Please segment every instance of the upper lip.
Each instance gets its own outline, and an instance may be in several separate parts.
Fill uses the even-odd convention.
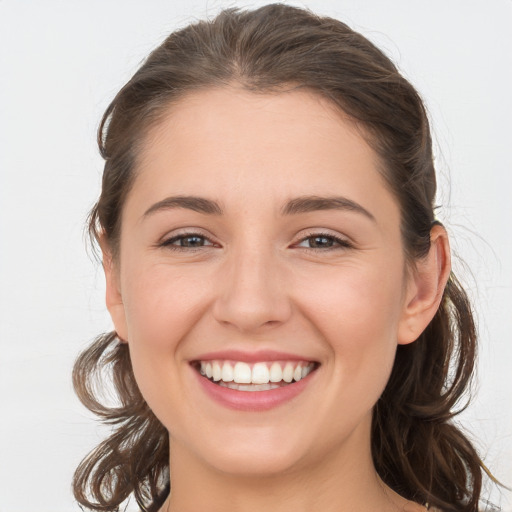
[[[214,351],[202,354],[193,360],[196,361],[223,360],[231,360],[251,363],[252,362],[277,361],[303,361],[318,362],[308,356],[270,350],[260,350],[251,352],[240,350],[221,350],[219,351]]]

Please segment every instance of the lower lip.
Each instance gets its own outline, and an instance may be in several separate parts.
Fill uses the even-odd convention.
[[[195,370],[193,370],[200,384],[206,393],[216,402],[226,407],[237,410],[246,411],[260,411],[269,410],[290,401],[302,393],[311,381],[316,372],[315,370],[299,381],[275,389],[263,391],[243,391],[227,388],[214,383]]]

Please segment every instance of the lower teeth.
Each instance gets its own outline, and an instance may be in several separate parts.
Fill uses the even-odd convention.
[[[241,391],[247,391],[251,392],[256,391],[265,391],[279,388],[286,384],[271,383],[263,384],[240,384],[232,382],[226,383],[228,382],[219,381],[215,383],[220,386]]]

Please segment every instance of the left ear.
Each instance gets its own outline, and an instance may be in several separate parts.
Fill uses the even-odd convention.
[[[409,275],[406,295],[398,331],[398,344],[407,344],[416,340],[428,325],[438,310],[451,270],[451,261],[448,235],[444,227],[439,224],[432,226],[430,234],[430,248],[428,254],[415,262],[415,266]]]

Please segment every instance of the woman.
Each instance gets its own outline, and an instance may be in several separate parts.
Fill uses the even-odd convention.
[[[114,425],[114,433],[83,461],[75,473],[74,490],[78,502],[94,510],[115,510],[132,492],[141,508],[156,511],[236,510],[411,511],[477,511],[484,466],[468,439],[451,421],[472,374],[477,340],[468,298],[451,272],[448,235],[433,213],[436,185],[428,120],[419,95],[381,51],[341,22],[276,3],[253,11],[225,10],[211,22],[199,22],[174,33],[153,53],[108,107],[99,130],[99,146],[105,161],[102,193],[90,216],[90,234],[101,247],[107,283],[107,303],[116,331],[102,336],[77,359],[74,372],[75,389],[86,406]],[[105,407],[96,396],[96,377],[110,369],[120,403],[118,407]]]

